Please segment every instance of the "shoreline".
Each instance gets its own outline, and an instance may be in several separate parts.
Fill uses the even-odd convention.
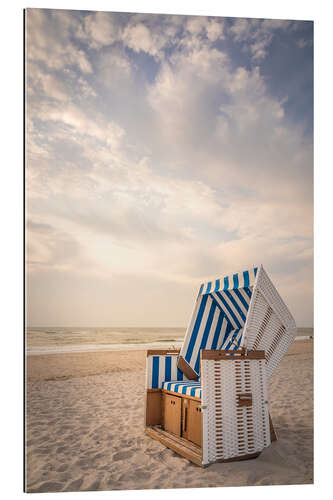
[[[43,346],[26,350],[26,356],[31,356],[61,354],[79,352],[89,352],[112,351],[141,350],[145,350],[153,348],[180,348],[184,340],[180,340],[173,343],[160,341],[148,343],[108,344],[92,345],[86,344],[63,346],[49,346],[51,347]],[[294,342],[296,341],[313,340],[313,336],[299,336],[295,337]]]

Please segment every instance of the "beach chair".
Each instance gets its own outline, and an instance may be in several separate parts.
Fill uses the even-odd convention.
[[[204,466],[214,462],[237,460],[255,457],[276,438],[269,414],[268,399],[268,387],[270,378],[295,337],[296,333],[295,321],[262,266],[256,267],[201,285],[181,350],[149,350],[147,354],[145,427],[147,434],[196,464]]]

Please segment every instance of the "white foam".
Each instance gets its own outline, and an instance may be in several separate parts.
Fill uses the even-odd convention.
[[[59,346],[55,346],[49,347],[43,346],[26,350],[26,355],[55,354],[73,352],[91,352],[105,350],[105,351],[114,350],[145,350],[151,348],[171,348],[175,347],[177,348],[181,346],[182,341],[183,340],[171,343],[157,342],[142,344],[115,344],[93,345],[81,345]]]

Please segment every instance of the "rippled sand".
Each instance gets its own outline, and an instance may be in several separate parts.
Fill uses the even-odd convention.
[[[26,463],[27,492],[169,488],[278,484],[311,484],[313,480],[313,341],[299,341],[294,344],[274,375],[270,389],[271,413],[279,439],[254,460],[214,465],[201,469],[145,435],[143,431],[144,405],[145,351],[136,351],[78,353],[31,356],[27,357],[27,424]]]

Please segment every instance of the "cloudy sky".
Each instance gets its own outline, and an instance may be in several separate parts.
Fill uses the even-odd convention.
[[[27,320],[29,326],[186,326],[200,282],[262,263],[290,308],[299,326],[313,326],[313,28],[312,22],[113,13],[28,9],[26,18],[27,96],[26,119]]]

